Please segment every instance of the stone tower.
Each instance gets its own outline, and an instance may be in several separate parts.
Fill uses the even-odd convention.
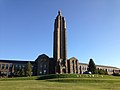
[[[58,11],[58,14],[55,20],[54,27],[54,45],[53,49],[54,47],[53,55],[55,63],[55,73],[61,73],[59,74],[66,73],[67,73],[67,57],[66,42],[66,24],[65,19],[62,15],[61,11]]]

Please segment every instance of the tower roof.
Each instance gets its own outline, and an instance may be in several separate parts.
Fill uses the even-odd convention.
[[[62,14],[60,9],[58,12],[58,16],[59,14],[61,17]]]

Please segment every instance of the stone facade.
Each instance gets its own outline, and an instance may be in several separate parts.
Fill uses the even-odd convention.
[[[49,74],[50,73],[49,69],[50,65],[49,67],[50,62],[49,61],[49,57],[44,54],[42,55],[40,55],[36,60],[37,71],[37,75],[42,74]]]
[[[54,27],[54,44],[53,48],[54,48],[53,52],[53,56],[55,63],[55,73],[62,73],[60,74],[65,73],[67,73],[67,58],[66,43],[66,24],[65,19],[62,15],[61,11],[58,11],[58,14],[55,20]]]
[[[54,27],[54,37],[53,54],[53,58],[48,57],[47,55],[43,54],[39,56],[38,57],[35,61],[25,61],[11,60],[0,60],[0,76],[7,76],[16,75],[16,72],[21,69],[25,69],[25,65],[29,62],[32,64],[32,75],[36,75],[51,74],[57,74],[57,73],[61,74],[65,73],[76,74],[82,74],[88,70],[88,64],[78,62],[79,60],[74,57],[73,57],[69,59],[67,58],[67,54],[66,37],[66,24],[65,19],[62,15],[61,11],[58,11],[58,14],[55,20]],[[96,68],[99,69],[103,69],[107,71],[109,75],[110,74],[113,74],[115,72],[120,73],[120,69],[115,67],[108,66],[96,65]]]
[[[47,55],[43,54],[39,56],[35,61],[37,72],[36,76],[37,75],[46,74],[54,74],[55,72],[55,66],[54,68],[55,64],[53,63],[55,63],[53,59],[54,58],[49,58]]]
[[[31,73],[33,74],[31,75],[38,75],[49,74],[53,74],[57,73],[55,71],[55,63],[53,58],[49,58],[47,55],[43,54],[39,56],[38,57],[35,61],[30,61],[31,65],[32,63],[32,68],[33,68]],[[24,69],[26,64],[28,63],[28,61],[24,61],[10,60],[0,60],[0,76],[3,77],[9,76],[13,75],[11,74],[16,75],[17,70],[22,69]],[[66,73],[75,74],[82,74],[88,70],[88,64],[84,63],[80,63],[77,61],[79,60],[74,57],[71,58],[67,60],[67,64],[68,68],[67,66],[68,72]],[[120,73],[120,69],[116,67],[106,66],[100,65],[96,65],[96,68],[107,70],[108,74],[113,74],[114,72],[116,73]]]
[[[77,69],[79,69],[78,64],[79,66],[78,60],[74,57],[70,58],[68,61],[67,59],[68,64],[67,62],[68,66],[68,73],[75,74],[77,74],[81,72]]]
[[[10,74],[14,72],[14,67],[12,63],[6,62],[2,62],[1,60],[0,65],[0,75],[3,76],[7,76],[12,75]]]
[[[103,69],[107,71],[109,73],[107,74],[120,73],[120,69],[116,67],[108,66],[100,65],[96,65],[96,69]],[[88,64],[84,63],[79,63],[79,67],[82,69],[80,69],[81,73],[82,74],[88,70]]]

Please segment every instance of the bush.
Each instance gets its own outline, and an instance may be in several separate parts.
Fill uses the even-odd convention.
[[[120,74],[118,73],[113,73],[114,76],[120,76]]]
[[[107,70],[101,69],[96,69],[95,73],[96,71],[96,74],[104,75],[108,75],[108,74]]]

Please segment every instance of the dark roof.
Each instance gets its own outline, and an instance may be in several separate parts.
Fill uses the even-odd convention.
[[[119,69],[119,68],[111,66],[107,66],[101,65],[95,65],[99,67],[103,67],[114,68]]]
[[[86,63],[78,63],[84,65],[89,65]]]
[[[18,60],[0,60],[0,62],[11,63],[25,63],[30,62],[28,61]],[[33,63],[34,61],[29,61],[31,62]]]

